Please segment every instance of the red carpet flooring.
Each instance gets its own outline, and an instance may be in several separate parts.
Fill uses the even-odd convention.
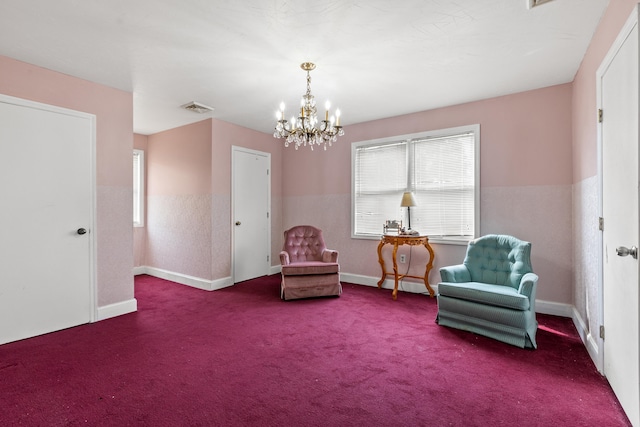
[[[461,331],[435,325],[436,301],[423,295],[401,293],[394,302],[388,290],[345,284],[342,297],[282,302],[279,298],[278,276],[264,277],[212,293],[145,276],[136,277],[137,313],[0,346],[0,426],[450,426],[629,426],[606,380],[598,374],[569,319],[539,315],[538,350],[524,350]]]

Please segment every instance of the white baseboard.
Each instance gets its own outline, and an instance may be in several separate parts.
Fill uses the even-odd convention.
[[[138,266],[133,268],[133,274],[134,276],[139,275],[146,274],[146,267],[144,266]]]
[[[536,300],[536,313],[547,314],[571,318],[574,311],[573,305],[540,300]],[[361,285],[376,287],[380,277],[375,277],[345,273],[340,273],[341,281]],[[424,294],[428,293],[423,283],[415,281],[400,281],[398,287],[399,291]],[[387,289],[393,289],[394,285],[394,280],[387,277],[383,283],[382,288]],[[434,291],[437,296],[438,284],[430,284]]]
[[[275,266],[271,265],[269,271],[269,275],[280,274],[281,272],[281,265],[277,265]]]
[[[96,321],[104,320],[137,311],[137,300],[134,298],[129,300],[107,305],[106,306],[98,307],[97,312],[97,317]]]
[[[570,304],[553,302],[541,300],[536,300],[536,312],[539,313],[571,318],[573,311],[573,305]]]
[[[604,369],[601,358],[599,354],[599,348],[597,339],[589,329],[586,323],[574,306],[572,313],[572,319],[580,337],[594,364],[600,373],[604,374]]]
[[[366,276],[347,273],[340,273],[340,280],[344,282],[367,286],[375,287],[379,286],[377,284],[380,279],[377,277]],[[404,281],[399,281],[398,288],[399,291],[423,294],[429,294],[423,282],[403,280]],[[382,288],[392,290],[394,287],[394,280],[388,278],[382,283]],[[431,286],[437,295],[437,285],[431,285]]]
[[[144,266],[134,268],[134,275],[136,271],[140,274],[146,274],[163,279],[204,290],[211,291],[221,289],[233,285],[231,277],[227,277],[214,280],[210,280],[187,275],[180,273],[173,272],[153,267]]]

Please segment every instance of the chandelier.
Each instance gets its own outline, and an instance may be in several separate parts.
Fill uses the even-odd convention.
[[[335,116],[329,116],[330,103],[327,100],[324,120],[319,121],[317,117],[316,101],[311,92],[310,86],[311,82],[310,71],[314,70],[316,66],[310,62],[303,62],[300,67],[307,72],[307,88],[306,93],[302,97],[299,117],[297,119],[293,115],[290,122],[286,121],[284,112],[285,108],[284,101],[280,105],[280,109],[277,113],[277,122],[274,133],[274,138],[285,138],[284,144],[286,148],[293,143],[296,150],[303,145],[308,146],[313,150],[315,145],[323,145],[326,151],[327,145],[331,146],[333,142],[337,142],[337,137],[344,135],[344,131],[340,123],[340,110],[336,109]]]

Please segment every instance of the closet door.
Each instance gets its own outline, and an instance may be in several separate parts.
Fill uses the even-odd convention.
[[[599,86],[599,107],[602,112],[600,127],[602,174],[602,202],[604,225],[602,234],[603,311],[605,332],[604,343],[604,373],[633,426],[640,426],[640,290],[640,266],[636,249],[640,244],[639,213],[639,116],[639,93],[640,89],[638,13],[637,7],[599,69],[597,75]]]
[[[93,242],[93,194],[94,190],[93,167],[95,124],[94,116],[0,95],[0,197],[2,204],[0,211],[0,344],[30,337],[90,322],[94,315]]]

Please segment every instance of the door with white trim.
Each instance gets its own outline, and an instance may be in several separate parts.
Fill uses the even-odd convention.
[[[637,9],[634,16],[628,23],[598,71],[602,117],[600,128],[602,172],[602,203],[604,223],[602,236],[603,242],[602,252],[604,340],[604,372],[624,410],[634,426],[640,426],[640,368],[639,263],[637,249],[640,243],[639,210],[639,115],[639,54]]]
[[[93,269],[93,158],[95,135],[95,116],[0,95],[0,275],[0,344],[18,340],[67,328],[92,321],[95,313]]]
[[[232,181],[233,213],[232,217],[233,225],[233,261],[234,283],[268,275],[271,262],[270,253],[270,154],[235,146],[232,149]]]

